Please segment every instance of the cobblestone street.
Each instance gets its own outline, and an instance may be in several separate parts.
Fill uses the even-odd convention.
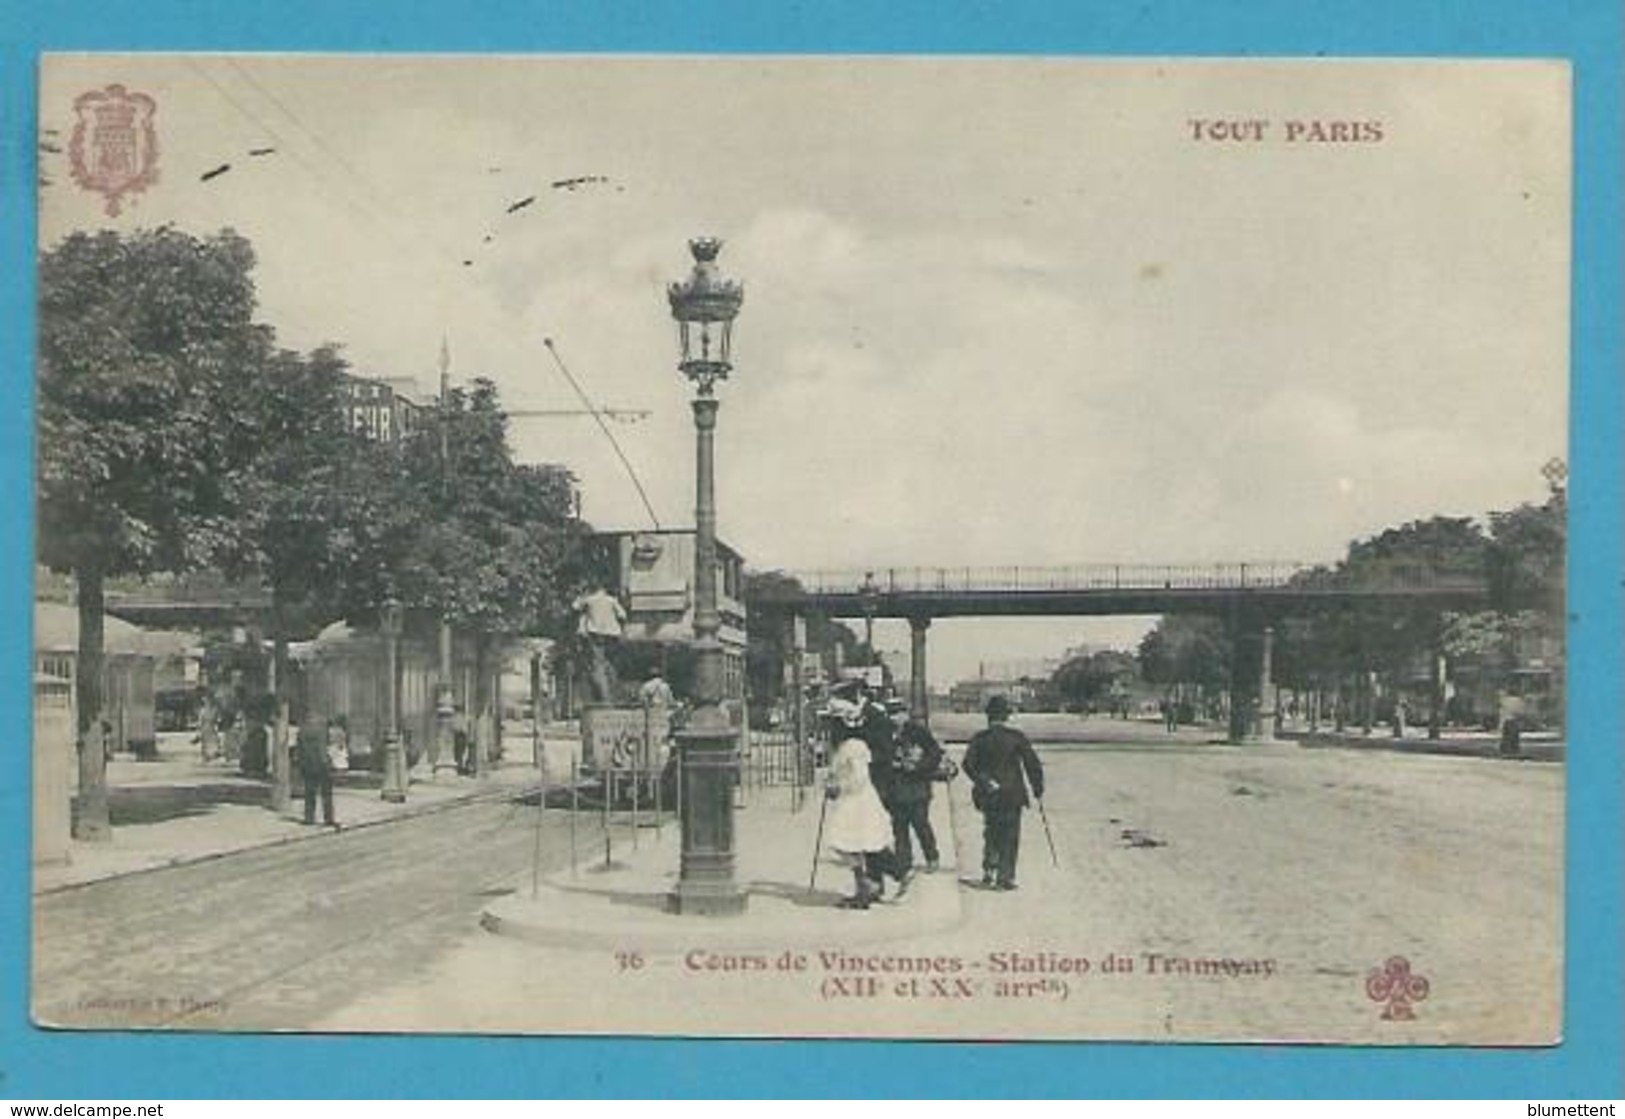
[[[421,1029],[534,1032],[869,1035],[1545,1044],[1561,1035],[1563,771],[1558,765],[1293,746],[1231,747],[1209,744],[1192,731],[1169,737],[1147,724],[1033,719],[1034,734],[1071,741],[1040,748],[1049,772],[1048,812],[1060,865],[1052,866],[1038,814],[1024,820],[1020,892],[1002,895],[962,886],[963,919],[952,931],[861,950],[859,963],[833,963],[808,950],[806,970],[782,971],[776,953],[758,965],[694,967],[686,952],[642,951],[635,941],[575,952],[470,932],[439,958],[319,1020],[322,1029]],[[1388,1018],[1366,990],[1368,975],[1398,955],[1428,984],[1427,993]],[[953,806],[963,879],[979,867],[979,821],[959,780]],[[964,730],[949,716],[938,730],[957,740]],[[626,970],[617,953],[639,953],[637,969]],[[693,949],[706,953],[704,926],[696,926]],[[921,975],[910,970],[928,958],[940,969]]]
[[[553,862],[568,856],[563,813],[547,813],[538,837],[535,808],[504,801],[467,804],[393,823],[229,855],[186,866],[117,878],[35,898],[34,1016],[43,1025],[112,1027],[144,1026],[189,1029],[301,1029],[357,1000],[365,992],[423,972],[444,952],[477,935],[481,905],[528,873],[534,849]],[[586,821],[582,834],[594,834],[595,820]]]

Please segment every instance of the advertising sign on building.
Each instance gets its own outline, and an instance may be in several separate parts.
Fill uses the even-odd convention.
[[[635,772],[647,775],[658,774],[663,769],[670,726],[670,710],[662,707],[618,707],[592,706],[584,709],[581,716],[582,758],[584,767],[597,771]]]

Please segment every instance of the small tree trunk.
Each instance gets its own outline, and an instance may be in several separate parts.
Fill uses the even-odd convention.
[[[504,699],[502,687],[504,660],[501,640],[497,641],[497,652],[491,668],[491,724],[492,728],[491,761],[493,766],[501,762],[505,755],[504,746]]]
[[[219,755],[218,733],[216,723],[217,718],[213,695],[213,681],[209,674],[206,659],[200,667],[199,682],[202,694],[199,710],[199,741],[202,760],[206,762],[212,761]]]
[[[78,621],[78,646],[76,658],[77,736],[79,771],[79,790],[72,825],[72,838],[94,842],[109,842],[111,837],[106,768],[108,748],[103,736],[104,596],[103,572],[97,567],[91,564],[76,571]]]
[[[1370,736],[1373,730],[1377,702],[1376,687],[1376,672],[1367,668],[1361,672],[1362,707],[1361,718],[1361,731],[1364,736]]]
[[[496,722],[494,710],[495,684],[490,655],[491,637],[481,631],[475,635],[475,660],[472,695],[469,704],[471,716],[469,729],[473,737],[471,763],[475,777],[483,777],[489,773],[496,753],[494,738],[496,731]]]

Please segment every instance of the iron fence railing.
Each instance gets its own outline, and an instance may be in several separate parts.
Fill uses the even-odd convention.
[[[798,745],[792,732],[780,730],[752,730],[746,733],[740,759],[742,783],[748,787],[808,786],[812,783],[814,754],[810,748]]]
[[[863,594],[1001,592],[1094,590],[1213,589],[1284,586],[1294,577],[1312,569],[1312,565],[1293,562],[1271,561],[1240,563],[1170,565],[1137,564],[1099,564],[1052,566],[936,567],[894,567],[869,570],[819,571],[793,574],[807,592],[827,594],[846,593]]]
[[[1054,566],[930,567],[894,567],[857,570],[789,572],[807,594],[885,597],[900,594],[938,594],[1188,590],[1197,591],[1296,588],[1306,591],[1480,590],[1485,585],[1481,578],[1437,571],[1420,564],[1392,564],[1368,567],[1353,575],[1304,562],[1275,560],[1209,564],[1097,564]]]

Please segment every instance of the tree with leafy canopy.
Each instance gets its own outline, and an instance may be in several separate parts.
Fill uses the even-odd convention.
[[[1483,583],[1489,542],[1481,526],[1473,518],[1437,516],[1408,522],[1351,544],[1336,574],[1344,587],[1379,591]],[[1448,615],[1429,604],[1400,598],[1341,610],[1323,627],[1332,657],[1343,662],[1350,671],[1387,677],[1389,694],[1397,699],[1404,677],[1446,648]],[[1431,703],[1430,733],[1438,734],[1439,700]],[[1362,718],[1369,726],[1374,698],[1361,687],[1367,706]]]
[[[1489,541],[1480,527],[1472,518],[1438,516],[1424,520],[1413,521],[1351,544],[1340,573],[1350,586],[1379,589],[1448,584],[1453,581],[1476,584],[1485,580]],[[1415,605],[1400,599],[1379,608],[1362,609],[1358,617],[1363,648],[1373,663],[1393,667],[1439,647],[1441,614],[1427,604]]]
[[[1111,699],[1126,695],[1132,683],[1141,677],[1143,662],[1133,654],[1115,650],[1103,650],[1095,653],[1074,657],[1063,663],[1052,675],[1051,685],[1066,704],[1079,709],[1092,709]]]
[[[348,424],[343,390],[347,367],[336,347],[327,346],[307,356],[282,349],[266,355],[251,383],[240,385],[230,405],[232,466],[228,479],[235,509],[232,538],[223,544],[221,565],[228,578],[261,580],[272,594],[273,613],[329,618],[337,612],[347,582],[352,578],[358,476],[352,467],[367,441]]]
[[[1562,614],[1565,592],[1567,505],[1565,490],[1554,486],[1546,501],[1539,505],[1524,503],[1511,510],[1491,513],[1486,565],[1492,599],[1497,608],[1507,612],[1532,609]]]
[[[454,624],[477,632],[557,635],[567,618],[571,601],[587,577],[588,558],[582,545],[584,528],[573,515],[574,478],[564,466],[516,463],[507,439],[507,420],[492,382],[480,378],[468,389],[452,390],[444,407],[433,407],[426,421],[377,465],[395,476],[379,479],[393,514],[381,520],[370,543],[377,573],[376,585],[356,587],[348,612],[364,616],[390,594],[409,606],[445,617]]]
[[[110,839],[104,752],[92,731],[102,718],[104,582],[111,576],[186,571],[209,562],[231,533],[230,421],[226,405],[255,371],[269,344],[269,329],[255,322],[254,254],[247,240],[228,230],[202,239],[167,226],[133,233],[74,233],[41,255],[39,274],[38,535],[40,562],[75,577],[79,618],[77,684],[80,767],[76,838]]]
[[[1287,629],[1292,638],[1280,647],[1281,679],[1337,677],[1349,672],[1381,671],[1395,676],[1442,653],[1450,663],[1468,662],[1498,676],[1514,667],[1517,644],[1531,636],[1560,631],[1566,513],[1561,490],[1555,490],[1547,504],[1489,514],[1489,531],[1472,518],[1440,516],[1411,522],[1351,543],[1345,560],[1332,572],[1317,571],[1308,580],[1336,587],[1383,589],[1458,583],[1489,585],[1488,609],[1468,612],[1439,611],[1423,603],[1392,602],[1379,606],[1344,607],[1294,619]],[[1437,736],[1439,708],[1436,700],[1429,733]]]
[[[794,612],[790,604],[804,592],[800,582],[793,576],[781,571],[746,571],[744,582],[744,598],[747,610],[747,643],[746,668],[749,693],[755,700],[776,701],[783,693],[784,667],[791,655],[789,629]],[[856,664],[862,642],[853,630],[843,623],[815,614],[805,615],[807,653],[820,658],[839,646],[843,664]]]
[[[1546,501],[1539,505],[1525,503],[1511,510],[1492,513],[1488,566],[1492,602],[1502,621],[1502,643],[1498,653],[1503,664],[1515,663],[1519,649],[1533,647],[1539,649],[1555,679],[1554,696],[1561,698],[1566,667],[1565,625],[1566,617],[1567,509],[1566,491],[1554,482]],[[1550,712],[1560,722],[1564,715],[1561,702]]]
[[[393,597],[413,612],[474,635],[480,683],[475,708],[483,714],[489,702],[489,640],[504,635],[547,636],[567,641],[572,632],[570,604],[588,580],[590,563],[583,524],[573,516],[575,479],[564,466],[516,464],[507,437],[507,420],[492,382],[479,378],[469,388],[452,390],[410,437],[370,461],[377,513],[356,546],[374,575],[351,585],[345,612],[351,617],[372,617],[383,600]]]
[[[1211,687],[1223,686],[1228,679],[1231,650],[1221,620],[1197,615],[1165,615],[1141,642],[1137,652],[1142,675],[1148,682],[1163,685],[1189,684]]]
[[[358,486],[366,481],[353,467],[367,440],[350,425],[345,400],[346,364],[334,345],[306,355],[280,349],[263,354],[254,377],[228,387],[231,423],[229,484],[235,513],[232,534],[222,547],[221,568],[232,579],[258,582],[270,591],[271,684],[273,710],[272,807],[286,808],[290,773],[286,749],[289,709],[288,641],[297,633],[311,631],[338,615],[346,586],[357,577],[356,522],[366,509]]]

